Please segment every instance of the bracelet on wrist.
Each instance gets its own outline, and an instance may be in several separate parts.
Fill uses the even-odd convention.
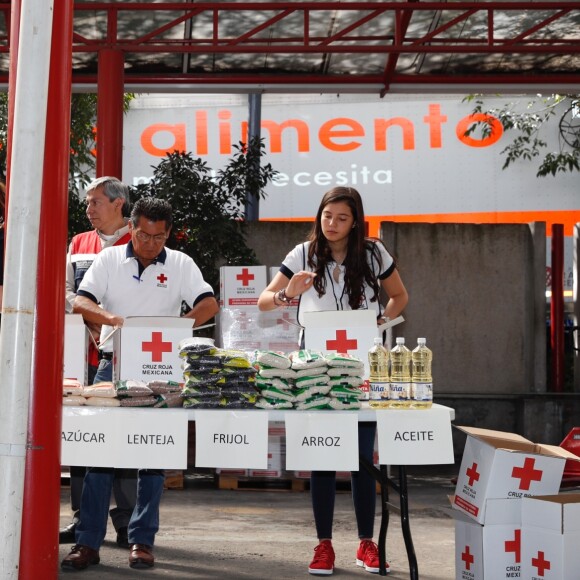
[[[293,298],[288,297],[286,294],[286,289],[284,288],[279,291],[278,290],[277,296],[278,300],[284,304],[282,305],[289,305]]]

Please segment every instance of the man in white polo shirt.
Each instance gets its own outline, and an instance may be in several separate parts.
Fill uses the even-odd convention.
[[[108,248],[99,253],[80,285],[74,304],[74,311],[82,314],[86,321],[102,325],[101,342],[105,356],[100,362],[95,381],[110,381],[112,377],[112,339],[102,342],[114,328],[122,327],[125,317],[150,315],[161,316],[180,316],[182,300],[192,309],[184,316],[195,319],[195,325],[201,325],[213,317],[219,310],[212,288],[205,280],[195,262],[184,253],[164,248],[172,226],[172,207],[164,200],[147,197],[137,201],[132,210],[129,225],[131,240],[127,245]],[[85,477],[81,501],[81,520],[76,529],[76,543],[60,565],[66,569],[81,570],[100,561],[99,550],[106,533],[107,514],[114,470],[103,468],[89,468]],[[133,568],[149,568],[154,565],[153,546],[159,518],[159,505],[163,488],[164,475],[162,470],[139,470],[137,504],[129,522],[128,539],[131,546],[129,565]]]

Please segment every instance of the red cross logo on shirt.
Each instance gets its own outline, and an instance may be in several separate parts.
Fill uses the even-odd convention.
[[[471,570],[471,566],[474,562],[474,558],[473,556],[470,552],[470,547],[466,545],[465,551],[461,554],[461,558],[463,562],[464,561],[466,570]]]
[[[333,350],[339,353],[348,353],[348,350],[356,350],[358,347],[358,341],[355,339],[347,339],[347,330],[336,330],[336,340],[326,340],[326,350]]]
[[[534,458],[525,458],[523,467],[514,467],[512,471],[512,478],[520,478],[520,482],[519,489],[524,490],[529,490],[532,481],[541,481],[543,473],[543,471],[534,468],[535,460]]]
[[[162,362],[163,358],[163,353],[172,351],[172,342],[164,342],[162,338],[162,332],[152,332],[152,338],[150,342],[142,342],[142,352],[152,352],[152,362]]]
[[[521,531],[522,530],[518,529],[513,532],[515,532],[514,539],[512,540],[505,541],[505,553],[514,552],[514,559],[515,563],[520,563],[521,559]]]
[[[161,273],[157,278],[157,280],[161,283],[159,284],[163,284],[169,279],[163,274],[165,273]]]
[[[466,471],[466,475],[468,476],[469,482],[468,481],[469,486],[473,486],[473,485],[475,481],[479,481],[480,477],[480,475],[477,471],[477,467],[478,467],[477,463],[473,463],[471,467],[469,467]]]
[[[254,280],[255,276],[249,272],[248,268],[243,268],[241,274],[236,275],[236,279],[242,281],[242,286],[245,286],[244,287],[249,285],[249,281]]]
[[[546,560],[544,556],[544,551],[538,551],[537,558],[532,558],[532,566],[538,568],[538,576],[544,576],[545,571],[551,569],[551,565],[550,561]]]

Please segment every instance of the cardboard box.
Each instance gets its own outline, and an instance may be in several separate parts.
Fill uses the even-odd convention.
[[[88,331],[84,323],[82,315],[78,314],[66,314],[65,319],[64,352],[64,378],[75,379],[83,384],[87,384],[88,378],[87,374],[88,368],[87,356],[88,344]]]
[[[533,495],[553,494],[558,492],[566,459],[577,457],[572,454],[556,446],[536,444],[516,434],[468,427],[458,427],[468,435],[458,477],[453,507],[463,512],[480,523],[485,522],[486,500],[493,498],[520,498]]]
[[[286,447],[285,434],[285,427],[284,422],[271,422],[268,427],[268,460],[267,469],[263,470],[253,469],[248,470],[249,477],[256,477],[281,478],[284,470],[284,460]]]
[[[522,580],[570,580],[580,577],[580,493],[524,498],[522,504]]]
[[[222,266],[220,269],[220,307],[231,309],[257,309],[257,301],[261,293],[267,287],[267,271],[266,266]]]
[[[126,380],[130,379],[148,382],[156,379],[183,382],[183,372],[177,346],[181,340],[192,336],[193,320],[188,318],[170,317],[127,317],[122,328],[114,334],[114,353],[113,357],[114,369],[113,380]]]
[[[459,511],[454,511],[455,525],[455,558],[456,580],[507,580],[513,578],[520,578],[521,558],[521,499],[488,499],[484,525],[479,524]]]

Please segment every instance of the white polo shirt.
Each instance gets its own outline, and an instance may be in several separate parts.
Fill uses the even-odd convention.
[[[204,280],[200,270],[192,259],[184,253],[166,248],[160,253],[155,262],[143,270],[134,255],[132,243],[125,245],[107,248],[98,254],[80,284],[77,294],[89,298],[102,305],[105,310],[122,317],[135,316],[180,316],[182,300],[192,307],[205,297],[214,296],[213,288]],[[102,325],[101,340],[111,332],[112,326]],[[112,351],[112,341],[109,340],[102,350]]]
[[[336,262],[330,262],[325,270],[326,286],[326,292],[320,297],[313,286],[301,295],[297,315],[298,323],[303,326],[303,312],[313,312],[339,310],[351,310],[345,290],[345,266],[339,265],[340,273],[338,283],[333,278],[332,273],[336,266]],[[310,242],[306,242],[297,246],[289,252],[282,264],[280,271],[290,280],[294,274],[302,270],[313,271],[308,265],[308,251]],[[380,262],[378,262],[371,252],[370,247],[367,251],[367,259],[377,279],[382,280],[388,278],[395,269],[394,260],[381,242],[369,240],[379,250]],[[384,312],[379,300],[372,302],[373,292],[372,288],[365,283],[364,288],[364,296],[360,308],[365,310],[369,309],[376,310],[378,316]]]

